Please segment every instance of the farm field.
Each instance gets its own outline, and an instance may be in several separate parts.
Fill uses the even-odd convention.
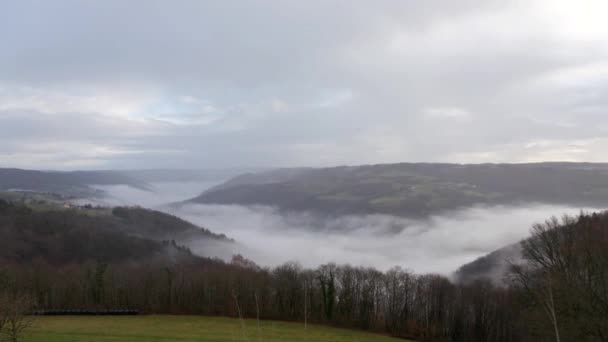
[[[37,318],[34,326],[29,332],[25,340],[35,342],[53,342],[86,341],[94,342],[109,341],[185,341],[234,342],[239,341],[262,342],[298,341],[323,342],[395,342],[403,340],[375,334],[351,330],[315,325],[309,325],[305,332],[303,323],[294,323],[271,321],[260,321],[260,325],[254,320],[246,320],[242,322],[237,319],[218,317],[153,315],[149,316],[45,316]]]

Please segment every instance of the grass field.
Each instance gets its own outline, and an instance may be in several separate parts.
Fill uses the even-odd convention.
[[[356,331],[315,325],[309,325],[305,332],[303,323],[292,323],[269,321],[261,321],[259,328],[255,320],[242,321],[235,319],[216,317],[152,315],[150,316],[52,316],[38,317],[33,328],[29,332],[26,337],[26,341],[44,342],[89,341],[93,342],[108,341],[209,341],[226,342],[230,341],[267,342],[293,341],[324,342],[397,342],[402,340],[379,335]]]

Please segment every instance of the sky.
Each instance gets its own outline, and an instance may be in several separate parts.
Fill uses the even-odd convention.
[[[51,169],[203,168],[320,166],[421,161],[462,163],[608,160],[608,26],[606,1],[508,1],[480,0],[446,1],[358,0],[120,1],[21,0],[0,2],[0,167]]]

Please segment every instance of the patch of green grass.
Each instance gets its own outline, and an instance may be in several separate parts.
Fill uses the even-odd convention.
[[[271,321],[260,321],[260,327],[255,320],[243,320],[219,317],[153,315],[149,316],[54,316],[38,317],[34,326],[28,334],[26,341],[39,342],[53,342],[86,341],[94,342],[109,341],[188,341],[223,342],[282,342],[287,341],[330,342],[397,342],[402,340],[380,335],[352,330],[342,329],[316,325],[309,325],[305,331],[303,323],[294,323]]]

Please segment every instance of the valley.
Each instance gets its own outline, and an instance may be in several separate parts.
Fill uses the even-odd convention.
[[[470,178],[466,186],[445,185],[439,178],[425,178],[426,189],[452,189],[456,203],[440,192],[433,195],[445,199],[445,207],[434,207],[422,216],[409,210],[391,211],[346,200],[338,208],[309,206],[313,202],[300,202],[298,192],[283,193],[279,206],[251,195],[249,187],[300,187],[310,194],[318,193],[318,177],[309,178],[302,174],[336,172],[320,169],[265,171],[222,180],[197,179],[189,171],[187,179],[169,180],[164,172],[161,182],[133,178],[114,179],[108,185],[91,177],[80,185],[95,192],[49,192],[39,173],[25,172],[25,179],[35,174],[37,179],[27,191],[7,187],[0,195],[0,276],[0,288],[31,288],[36,297],[22,297],[24,303],[34,299],[39,307],[76,312],[82,308],[102,311],[109,308],[135,308],[142,316],[117,318],[68,316],[35,318],[39,325],[31,329],[31,340],[66,341],[86,337],[92,340],[128,340],[133,336],[162,340],[190,340],[201,334],[195,329],[206,329],[206,339],[216,341],[256,338],[268,340],[318,339],[379,341],[390,338],[372,334],[360,335],[355,330],[423,340],[426,333],[441,334],[424,324],[429,319],[442,326],[461,315],[461,310],[480,301],[494,305],[491,314],[503,324],[513,324],[508,310],[521,310],[504,297],[512,286],[515,268],[535,261],[530,251],[536,240],[528,234],[545,234],[539,224],[553,216],[568,214],[568,219],[546,221],[553,231],[575,228],[582,232],[605,223],[605,214],[599,215],[599,192],[551,190],[559,195],[552,201],[519,193],[495,192],[492,198],[477,196],[475,201],[467,202],[468,190],[479,186]],[[482,166],[463,166],[510,183],[522,167],[556,174],[548,183],[598,183],[608,178],[602,165],[541,164],[520,166],[501,166],[498,175]],[[385,180],[369,182],[360,178],[362,166],[349,171],[357,176],[326,192],[348,190],[363,202],[379,196],[395,196],[391,189],[403,187],[403,176],[387,175],[388,170],[402,170],[403,165],[385,165],[365,177]],[[155,320],[162,320],[163,331],[137,331]],[[437,202],[430,197],[414,197],[422,207]],[[444,166],[452,179],[464,167]],[[234,196],[229,202],[213,197],[226,191]],[[458,328],[468,332],[476,330],[472,320]],[[311,326],[304,334],[297,322],[305,320]],[[124,323],[134,329],[133,335],[122,333]],[[441,310],[453,310],[454,316],[437,316]],[[189,334],[177,333],[184,326],[194,326]],[[409,313],[400,313],[396,306],[407,305]],[[356,329],[340,331],[330,326]],[[279,327],[277,331],[268,332],[268,327]],[[589,171],[595,175],[581,180]],[[571,202],[559,197],[571,195]],[[406,169],[427,167],[407,165]],[[276,323],[280,319],[295,323]],[[93,327],[102,323],[103,331]]]
[[[0,4],[0,342],[161,341],[266,342],[608,342],[608,54],[607,0],[568,1],[241,0],[155,0],[12,0]]]

